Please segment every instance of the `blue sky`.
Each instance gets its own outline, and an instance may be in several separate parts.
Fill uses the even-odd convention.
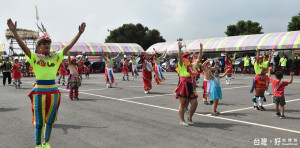
[[[180,37],[186,40],[198,39],[225,36],[226,26],[232,24],[236,24],[238,20],[250,20],[258,22],[263,26],[263,33],[278,32],[283,32],[287,30],[287,26],[292,16],[297,15],[300,10],[300,0],[205,0],[112,0],[33,0],[1,0],[0,13],[0,41],[7,43],[5,36],[5,31],[7,28],[6,22],[8,18],[18,21],[18,27],[27,29],[36,30],[35,5],[37,5],[39,10],[40,19],[48,30],[53,41],[70,41],[78,31],[78,26],[83,21],[87,23],[86,31],[80,39],[80,41],[91,42],[103,42],[109,34],[107,30],[112,30],[120,26],[125,23],[140,23],[149,28],[159,30],[162,36],[168,41],[174,41]]]

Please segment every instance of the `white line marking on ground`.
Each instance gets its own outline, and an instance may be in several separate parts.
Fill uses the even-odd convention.
[[[227,113],[229,113],[243,110],[253,109],[253,107],[245,107],[247,108],[236,109],[234,110],[222,111],[222,114]],[[289,102],[300,101],[300,99],[295,99],[293,100],[289,100],[285,102]],[[264,105],[262,106],[271,106],[275,104],[273,103]]]
[[[203,114],[195,113],[195,115],[206,117],[208,117],[212,118],[225,120],[230,121],[242,123],[246,124],[259,126],[261,127],[265,127],[273,129],[275,129],[288,132],[300,134],[300,131],[293,130],[282,128],[271,126],[260,124],[244,121],[232,119],[221,117],[212,116]],[[148,104],[138,102],[127,100],[121,99],[105,96],[99,95],[83,92],[80,93],[83,94],[94,96],[115,100],[125,102],[147,106],[157,108],[168,110],[179,112],[177,111],[179,110],[170,108],[159,106]],[[60,88],[58,88],[65,91],[69,91],[68,90]],[[290,100],[290,102],[294,101],[298,101],[296,100]],[[27,83],[31,83],[29,82],[24,82]],[[300,100],[299,98],[298,100]]]
[[[282,128],[277,127],[273,126],[266,125],[255,123],[239,120],[232,119],[228,118],[212,116],[207,115],[203,114],[195,113],[194,115],[202,116],[204,117],[208,117],[212,118],[225,120],[230,121],[242,123],[252,125],[263,127],[272,128],[270,129],[275,129],[288,132],[300,134],[300,131],[293,130]],[[159,106],[143,103],[127,100],[114,98],[112,97],[105,96],[93,94],[83,92],[82,94],[90,95],[99,97],[106,98],[119,101],[130,103],[137,104],[141,105],[146,106],[157,108],[173,111],[179,112],[177,111],[179,110],[170,108]]]
[[[87,91],[97,90],[98,91],[107,89],[108,88],[104,88],[100,89],[92,89],[84,90],[80,90],[80,92],[84,91],[82,92]]]
[[[159,97],[164,96],[175,95],[175,93],[169,93],[171,94],[157,95],[151,95],[138,97],[124,98],[121,99],[128,100],[135,99],[146,98]],[[249,86],[242,86],[240,87],[235,87],[227,88],[223,88],[223,90],[228,90],[238,88],[251,87]],[[200,93],[203,92],[202,90],[200,91],[196,91]]]
[[[151,95],[138,97],[124,98],[121,99],[128,100],[141,98],[145,98],[158,97],[164,96],[175,95],[175,93],[170,94],[158,95]]]

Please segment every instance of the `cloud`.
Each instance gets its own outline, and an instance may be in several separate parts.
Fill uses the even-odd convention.
[[[163,0],[162,2],[163,6],[162,8],[167,15],[166,18],[166,22],[169,23],[175,23],[179,24],[180,23],[184,23],[184,21],[186,17],[188,14],[189,6],[189,2],[186,0]]]

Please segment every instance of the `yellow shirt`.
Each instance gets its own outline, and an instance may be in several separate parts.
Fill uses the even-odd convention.
[[[244,66],[249,66],[250,64],[250,59],[249,58],[245,58],[243,59],[244,63]]]
[[[190,77],[190,74],[187,69],[186,66],[185,62],[184,61],[181,67],[179,63],[178,66],[178,71],[180,76],[186,77]]]
[[[55,80],[57,73],[59,67],[61,62],[62,62],[64,57],[63,52],[63,50],[61,50],[55,53],[52,57],[46,58],[39,56],[35,53],[31,51],[31,58],[30,58],[26,55],[25,57],[26,59],[30,64],[33,67],[35,75],[37,80]]]
[[[287,61],[287,59],[285,58],[281,58],[280,60],[281,66],[286,67]]]
[[[261,74],[262,70],[262,66],[263,68],[262,64],[257,64],[257,62],[255,62],[254,65],[255,74]]]

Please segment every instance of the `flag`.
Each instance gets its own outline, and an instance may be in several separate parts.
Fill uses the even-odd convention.
[[[38,9],[36,5],[35,4],[36,12],[36,19],[39,20],[39,18]]]

